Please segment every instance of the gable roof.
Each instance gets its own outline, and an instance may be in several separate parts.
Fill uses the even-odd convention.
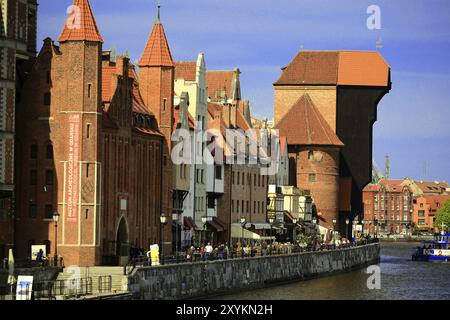
[[[83,41],[104,42],[98,28],[88,0],[74,0],[73,7],[72,5],[70,15],[66,21],[63,30],[58,40],[61,43],[67,41]],[[79,17],[78,12],[76,8],[79,8]]]
[[[297,55],[285,69],[280,77],[273,85],[333,85],[374,86],[385,87],[389,85],[390,68],[379,52],[365,51],[300,51]]]
[[[186,81],[195,81],[196,79],[197,67],[197,63],[195,62],[175,62],[175,80],[178,79],[183,79]]]
[[[136,75],[133,67],[130,67],[128,71],[128,77],[132,83],[132,91],[131,93],[133,112],[147,115],[154,116],[154,115],[146,105],[140,93]],[[112,81],[113,77],[117,75],[117,66],[113,63],[106,66],[102,66],[102,102],[111,102],[114,96],[116,88],[113,87]]]
[[[235,75],[235,71],[206,71],[206,84],[208,92],[208,96],[214,99],[222,99],[226,97],[229,98],[232,96],[232,85]]]
[[[308,93],[305,93],[294,105],[289,111],[279,122],[275,129],[280,129],[280,135],[285,136],[288,141],[289,145],[310,145],[333,146],[342,147],[344,145],[336,135],[318,110],[311,99]]]
[[[174,64],[170,50],[165,33],[163,25],[158,21],[154,25],[141,58],[138,64],[139,67],[159,66],[166,67],[173,67]]]

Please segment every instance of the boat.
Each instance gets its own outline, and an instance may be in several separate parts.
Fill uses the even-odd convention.
[[[450,262],[450,233],[441,232],[443,233],[433,235],[435,240],[429,241],[424,241],[423,247],[418,247],[414,253],[412,257],[413,261],[441,262]]]

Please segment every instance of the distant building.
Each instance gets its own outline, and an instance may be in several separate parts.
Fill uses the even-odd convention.
[[[435,226],[434,223],[435,222],[437,213],[442,209],[445,204],[445,202],[450,200],[450,195],[424,195],[416,198],[413,202],[413,208],[412,221],[414,225],[414,229],[417,231],[426,231],[431,232],[436,231],[436,228],[441,226]]]
[[[364,215],[363,219],[366,223],[364,227],[366,232],[372,235],[403,234],[411,234],[413,225],[412,211],[413,199],[413,195],[409,187],[404,185],[402,180],[382,180],[377,184],[370,184],[363,190]]]

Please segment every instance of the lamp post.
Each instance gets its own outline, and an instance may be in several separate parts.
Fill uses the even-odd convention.
[[[163,238],[164,226],[165,226],[167,222],[167,218],[164,213],[160,216],[160,255],[160,264],[164,265],[164,249]]]
[[[295,217],[292,221],[294,226],[293,229],[293,237],[292,239],[293,241],[294,246],[296,243],[297,233],[296,235],[297,223],[298,221]]]
[[[335,243],[335,239],[336,241],[335,236],[335,227],[337,223],[337,219],[335,217],[332,221],[333,225],[333,244],[334,248],[336,244]]]
[[[271,243],[273,243],[272,233],[273,235],[272,227],[275,220],[275,219],[271,217],[272,218],[267,219],[269,220],[270,227],[270,231]]]
[[[178,252],[179,248],[178,243],[178,225],[179,215],[177,213],[173,213],[172,216],[172,220],[176,223],[175,232],[175,247],[176,263],[178,263]]]
[[[378,237],[378,219],[379,218],[375,217],[374,221],[375,235],[376,240]]]
[[[203,224],[203,243],[206,244],[206,225],[208,220],[207,216],[203,216],[201,219]]]
[[[242,227],[242,234],[241,241],[241,245],[243,245],[244,235],[244,229],[247,222],[245,217],[241,217],[240,219],[240,223]]]
[[[55,223],[55,253],[54,257],[55,261],[55,266],[58,266],[58,255],[57,246],[58,238],[57,234],[58,228],[58,223],[60,215],[56,210],[53,215],[53,220]]]
[[[347,228],[346,232],[347,230],[347,238],[349,235],[349,225],[350,221],[347,217],[346,222],[346,227],[347,225],[346,230]]]

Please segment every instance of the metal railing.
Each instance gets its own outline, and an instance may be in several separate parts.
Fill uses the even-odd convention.
[[[112,291],[112,276],[110,275],[108,276],[99,276],[98,279],[98,292],[101,293],[108,293]]]

